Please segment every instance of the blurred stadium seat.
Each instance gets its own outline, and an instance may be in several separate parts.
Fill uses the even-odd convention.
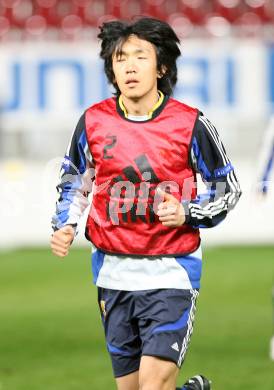
[[[32,38],[39,35],[41,39],[51,33],[52,29],[59,30],[58,39],[77,38],[83,38],[82,31],[89,28],[96,27],[104,21],[120,18],[127,19],[140,15],[149,15],[170,22],[185,37],[191,36],[195,31],[194,27],[206,27],[206,31],[210,34],[218,34],[222,31],[227,33],[232,31],[231,27],[235,26],[232,32],[242,35],[252,36],[252,29],[257,33],[267,26],[273,28],[274,20],[274,0],[139,0],[14,0],[0,0],[0,40],[11,39],[15,37]],[[19,31],[19,34],[14,35],[14,30]]]

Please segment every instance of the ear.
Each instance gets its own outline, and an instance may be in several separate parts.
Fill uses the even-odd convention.
[[[167,67],[164,65],[163,64],[160,71],[157,71],[157,78],[162,78],[166,72],[167,71]]]

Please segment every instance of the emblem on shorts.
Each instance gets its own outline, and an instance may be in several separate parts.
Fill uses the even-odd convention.
[[[177,342],[176,342],[170,347],[173,349],[178,352],[179,352],[179,346]]]
[[[106,316],[106,302],[103,300],[101,300],[100,303],[101,310],[103,315],[104,315],[105,318]]]

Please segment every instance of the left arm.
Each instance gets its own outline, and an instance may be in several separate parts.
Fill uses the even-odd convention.
[[[215,127],[203,115],[199,115],[194,128],[193,133],[192,142],[190,146],[190,164],[195,172],[200,174],[207,188],[207,192],[199,195],[193,200],[185,200],[181,203],[174,197],[170,194],[160,191],[165,199],[159,205],[157,215],[164,226],[177,227],[185,223],[190,225],[195,228],[209,228],[217,225],[224,219],[229,211],[234,208],[241,195],[241,190],[232,165],[227,156],[226,152]]]
[[[200,115],[195,125],[191,148],[190,158],[190,162],[195,172],[200,174],[207,188],[207,192],[199,195],[195,199],[188,202],[182,202],[185,210],[186,218],[185,223],[197,228],[209,228],[215,226],[225,219],[228,212],[234,208],[241,195],[241,190],[233,167],[227,155],[218,133],[216,129],[209,120],[202,115]]]

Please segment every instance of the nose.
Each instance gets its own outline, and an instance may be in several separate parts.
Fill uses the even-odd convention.
[[[132,59],[128,59],[126,66],[126,72],[127,74],[136,73],[137,69],[136,71],[136,67],[133,60]]]

